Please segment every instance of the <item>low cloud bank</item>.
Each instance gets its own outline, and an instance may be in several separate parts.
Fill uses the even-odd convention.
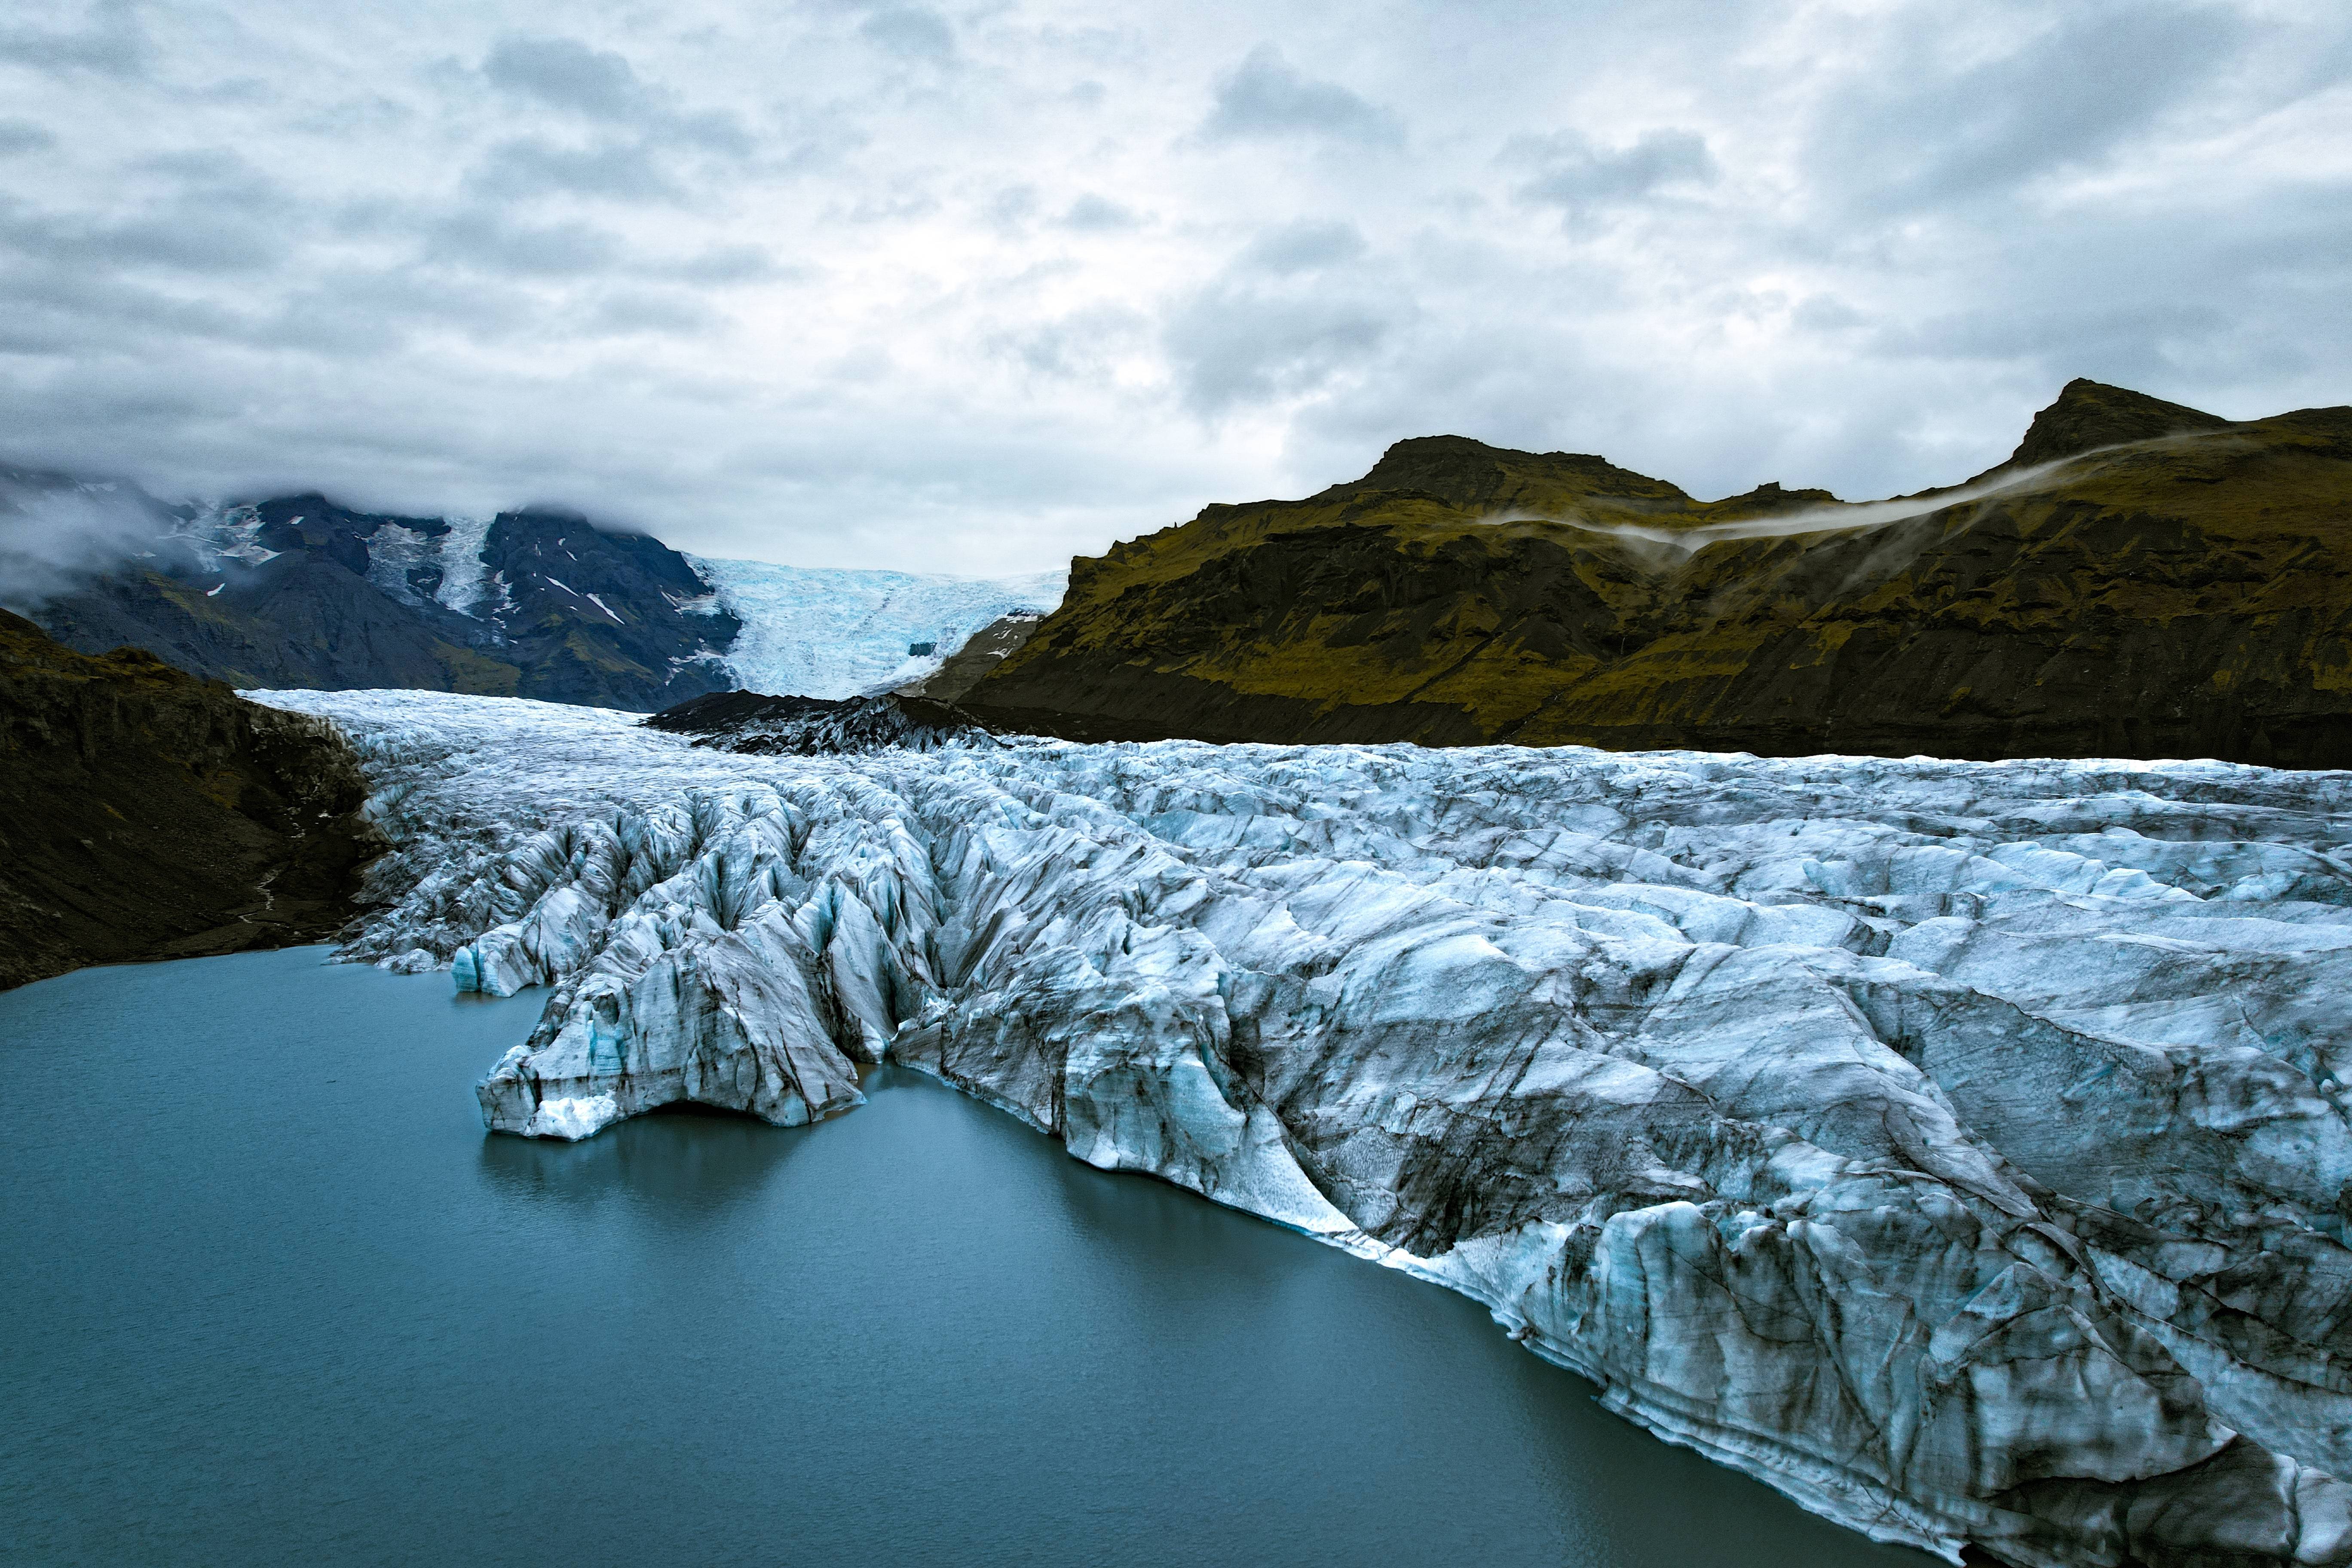
[[[152,549],[166,526],[147,499],[111,486],[69,485],[50,488],[0,473],[0,606],[23,614],[37,610],[53,599]]]

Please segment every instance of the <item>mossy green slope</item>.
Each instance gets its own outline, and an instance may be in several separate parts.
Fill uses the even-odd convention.
[[[992,721],[1087,738],[1486,742],[1957,756],[2205,755],[2290,766],[2352,766],[2352,408],[2315,409],[2237,424],[2124,390],[2078,380],[2042,413],[2011,460],[1963,487],[1864,507],[1773,486],[1711,503],[1586,455],[1517,453],[1448,436],[1398,443],[1364,479],[1302,500],[1209,507],[1192,521],[1076,563],[1066,604],[965,700]]]

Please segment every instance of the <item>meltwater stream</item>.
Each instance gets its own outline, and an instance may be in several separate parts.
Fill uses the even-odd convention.
[[[1099,1174],[1011,1119],[917,1077],[875,1074],[866,1108],[802,1131],[715,1117],[649,1118],[574,1146],[483,1135],[470,1085],[534,1021],[539,999],[453,1000],[445,976],[394,977],[308,950],[78,973],[0,996],[0,1560],[11,1563],[505,1563],[1633,1565],[1926,1564],[1807,1516],[1763,1487],[1653,1439],[1592,1406],[1588,1386],[1510,1344],[1474,1303],[1144,1178]]]

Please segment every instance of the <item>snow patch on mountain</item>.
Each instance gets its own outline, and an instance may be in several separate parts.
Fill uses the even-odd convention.
[[[218,571],[222,561],[232,560],[255,567],[280,554],[259,544],[257,536],[262,525],[257,507],[246,506],[205,508],[174,526],[166,536],[185,544],[203,571]]]
[[[1051,611],[1066,591],[1066,570],[1006,579],[968,579],[885,571],[803,568],[751,561],[688,558],[717,592],[719,604],[743,625],[726,658],[740,685],[761,692],[838,699],[886,691],[931,673],[970,637],[1007,614]],[[911,654],[912,645],[933,644],[929,655]]]

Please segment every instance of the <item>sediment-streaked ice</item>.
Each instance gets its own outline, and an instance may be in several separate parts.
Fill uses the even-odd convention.
[[[2190,763],[1942,763],[1522,750],[1032,743],[830,758],[730,756],[593,710],[419,692],[256,693],[340,721],[366,758],[393,851],[352,955],[498,994],[549,986],[541,1023],[480,1085],[492,1127],[567,1139],[680,1097],[797,1123],[857,1104],[856,1065],[888,1055],[1013,1110],[1099,1167],[1139,1169],[1475,1295],[1523,1342],[1601,1383],[1610,1405],[1874,1534],[1952,1553],[1971,1540],[2018,1563],[2352,1563],[2352,1263],[2346,1080],[2352,1068],[2352,777]]]

